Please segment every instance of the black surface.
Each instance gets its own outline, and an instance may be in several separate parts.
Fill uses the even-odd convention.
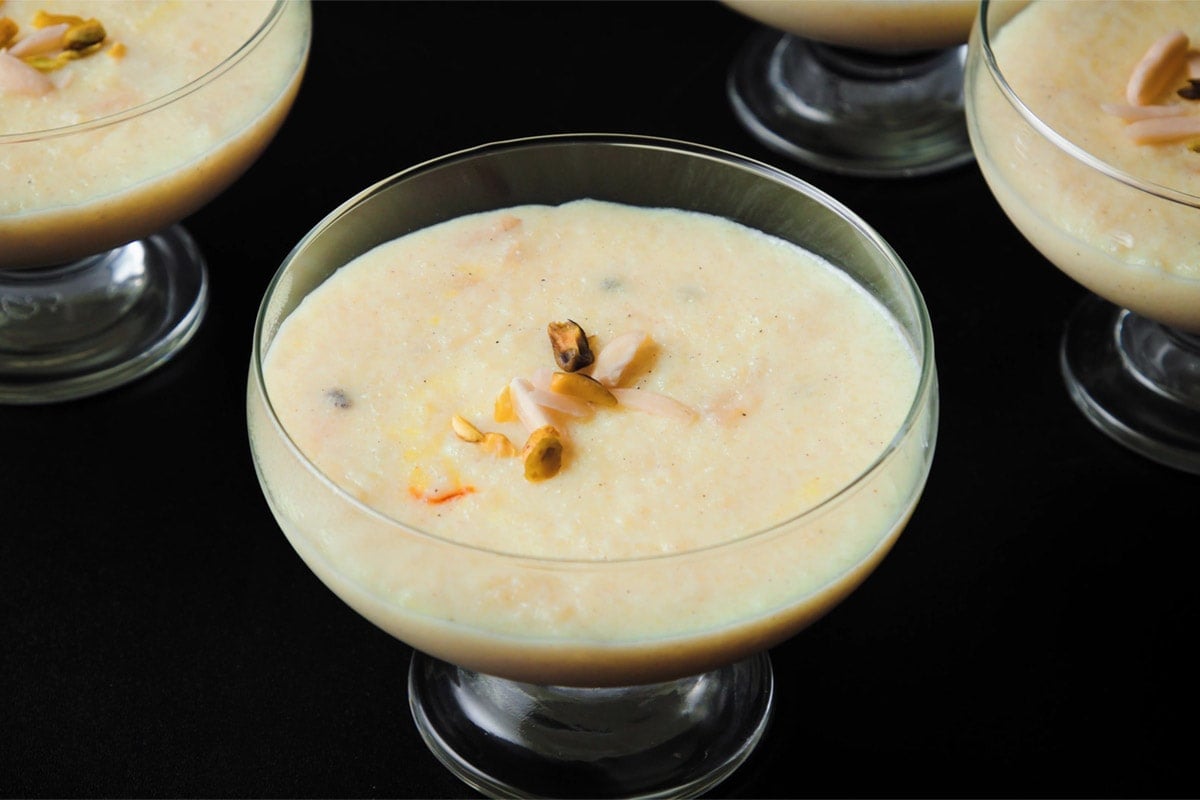
[[[473,797],[426,751],[412,725],[404,689],[410,652],[344,606],[304,567],[274,523],[253,475],[244,426],[245,381],[255,309],[274,270],[295,242],[330,209],[378,179],[430,157],[491,140],[555,132],[599,131],[650,134],[697,141],[760,158],[809,180],[855,209],[895,247],[923,288],[934,321],[942,400],[940,439],[925,497],[894,551],[861,589],[824,619],[773,652],[780,712],[756,756],[714,794],[725,797],[876,796],[1194,796],[1196,587],[1198,479],[1128,453],[1093,429],[1069,401],[1057,368],[1061,324],[1083,291],[1047,264],[1002,215],[973,164],[941,176],[902,181],[853,179],[812,172],[764,149],[739,127],[724,96],[727,67],[754,24],[716,3],[354,4],[318,3],[310,69],[291,118],[268,152],[235,187],[186,222],[212,267],[212,309],[197,337],[176,360],[144,380],[95,398],[47,407],[0,407],[0,793],[6,796],[131,797]]]

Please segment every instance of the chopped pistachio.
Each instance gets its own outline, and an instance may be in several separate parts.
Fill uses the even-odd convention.
[[[612,407],[617,405],[617,399],[610,390],[593,377],[582,373],[557,372],[552,375],[550,382],[551,391],[571,396],[596,405]]]
[[[64,50],[54,55],[45,55],[29,56],[21,59],[27,64],[42,72],[51,72],[64,66],[69,62],[95,51],[82,51]]]
[[[594,359],[586,335],[581,326],[571,320],[563,322],[553,322],[548,325],[548,333],[554,353],[556,364],[566,372],[573,372],[591,365]]]
[[[544,426],[533,431],[527,440],[521,454],[524,462],[524,470],[526,479],[533,482],[539,482],[555,476],[560,471],[563,446],[558,432],[553,426]]]
[[[1177,91],[1178,96],[1190,100],[1195,100],[1200,99],[1200,79],[1188,78],[1188,86],[1182,88]]]
[[[63,36],[63,46],[66,50],[75,51],[81,51],[103,42],[106,36],[106,32],[102,24],[97,19],[91,19],[72,25]]]

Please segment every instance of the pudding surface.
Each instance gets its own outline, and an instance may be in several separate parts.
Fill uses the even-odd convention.
[[[909,339],[889,312],[844,273],[794,245],[707,214],[580,200],[560,206],[521,206],[454,219],[376,247],[336,271],[283,319],[263,318],[269,336],[260,376],[252,368],[248,426],[265,495],[286,535],[314,572],[353,608],[409,644],[453,663],[528,682],[574,685],[622,685],[688,674],[730,662],[789,637],[852,591],[887,552],[914,507],[926,474],[934,413],[931,404],[910,420],[923,375]],[[583,325],[599,355],[611,340],[638,329],[650,338],[617,386],[649,392],[690,409],[686,416],[607,406],[579,419],[552,415],[566,434],[561,471],[544,481],[526,480],[520,457],[498,457],[456,435],[450,420],[458,414],[482,431],[503,432],[520,448],[526,434],[518,423],[495,421],[495,399],[513,379],[556,366],[546,325],[566,318]]]
[[[896,325],[845,274],[785,243],[715,217],[581,201],[557,207],[521,207],[464,218],[420,231],[359,257],[309,297],[283,324],[264,365],[268,393],[287,432],[322,471],[357,499],[397,520],[456,542],[522,556],[609,560],[688,551],[728,541],[785,522],[850,483],[879,456],[901,427],[916,389],[918,367]],[[649,340],[621,385],[661,395],[690,409],[692,419],[600,406],[586,416],[550,415],[566,439],[562,470],[549,481],[525,481],[519,459],[499,458],[456,437],[449,422],[459,414],[481,430],[501,431],[519,448],[528,433],[519,423],[494,421],[494,402],[511,380],[556,367],[546,324],[571,319],[588,332],[594,351],[629,331],[645,332]]]
[[[891,51],[905,52],[951,47],[966,43],[978,3],[974,0],[722,0],[730,7],[763,23],[792,34],[839,46],[884,52]]]

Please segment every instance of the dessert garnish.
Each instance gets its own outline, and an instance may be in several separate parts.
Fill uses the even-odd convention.
[[[544,426],[531,433],[521,453],[524,466],[524,473],[527,480],[538,482],[557,475],[561,467],[563,447],[558,431],[552,426]]]
[[[71,61],[91,55],[103,47],[108,37],[104,27],[98,20],[71,15],[50,14],[39,10],[33,21],[34,31],[21,37],[18,24],[9,17],[0,18],[0,91],[38,96],[53,90],[56,86],[43,73],[54,72]]]
[[[558,366],[567,372],[574,372],[590,365],[594,358],[583,329],[573,321],[567,320],[563,322],[551,322],[548,326],[548,333]]]
[[[1165,34],[1153,43],[1135,66],[1128,80],[1126,88],[1126,99],[1130,105],[1148,105],[1160,96],[1184,69],[1187,63],[1189,50],[1189,38],[1183,31],[1176,30]]]
[[[617,405],[617,399],[609,389],[592,376],[577,372],[561,372],[552,374],[549,385],[551,391],[578,398],[588,403],[596,405],[609,407]]]
[[[1198,54],[1190,48],[1189,38],[1183,31],[1175,30],[1165,34],[1153,42],[1135,66],[1128,79],[1125,89],[1125,104],[1109,103],[1101,104],[1104,112],[1120,118],[1128,123],[1125,129],[1127,136],[1136,144],[1158,144],[1200,137],[1200,116],[1193,113],[1195,108],[1185,104],[1156,102],[1171,85],[1177,84],[1181,74],[1187,74],[1188,86],[1175,92],[1178,96],[1190,100],[1200,99],[1200,79],[1191,74]]]
[[[493,418],[498,424],[519,421],[529,436],[519,454],[508,438],[497,432],[484,432],[459,414],[451,418],[451,429],[460,440],[484,447],[487,452],[503,457],[518,455],[522,458],[526,480],[539,482],[555,476],[562,468],[565,440],[562,420],[588,418],[597,408],[610,409],[624,407],[686,422],[695,418],[695,412],[684,404],[655,392],[619,384],[641,349],[650,339],[643,331],[633,331],[614,338],[593,357],[586,333],[576,322],[568,321],[548,325],[556,365],[566,371],[544,368],[527,377],[514,377],[499,393],[494,403]],[[587,364],[571,369],[579,353],[586,353]]]

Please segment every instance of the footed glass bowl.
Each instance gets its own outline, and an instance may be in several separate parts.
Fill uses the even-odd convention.
[[[462,780],[486,794],[504,796],[695,796],[723,780],[751,753],[771,718],[774,680],[767,651],[819,618],[862,583],[894,544],[922,493],[934,450],[938,403],[930,323],[920,292],[897,255],[853,213],[816,189],[784,172],[734,154],[684,142],[615,135],[570,135],[498,142],[431,160],[379,182],[334,210],[292,250],[265,293],[254,335],[247,404],[250,443],[265,498],[292,546],[320,580],[361,615],[415,649],[409,679],[412,714],[429,748]],[[714,214],[801,245],[837,266],[878,304],[914,355],[915,388],[899,396],[902,423],[853,479],[829,488],[826,498],[767,529],[731,531],[727,542],[665,554],[616,559],[532,556],[514,549],[461,544],[385,515],[322,472],[298,445],[278,412],[296,399],[272,394],[263,363],[286,320],[349,261],[397,237],[469,214],[527,204],[557,205],[584,198],[643,207],[665,207]],[[357,324],[356,311],[347,309],[344,324]]]
[[[1060,346],[1060,365],[1070,397],[1095,427],[1134,452],[1175,468],[1200,474],[1200,266],[1195,231],[1200,218],[1200,179],[1195,166],[1198,135],[1145,139],[1139,131],[1187,121],[1196,104],[1175,94],[1189,83],[1183,64],[1168,76],[1160,92],[1134,104],[1126,93],[1137,63],[1175,25],[1195,21],[1195,7],[1167,2],[1052,4],[984,1],[970,44],[966,88],[969,128],[980,169],[1004,213],[1050,263],[1088,290],[1066,322]],[[1080,70],[1080,54],[1105,52],[1101,64]],[[1032,63],[1017,44],[1046,55]]]
[[[869,177],[905,178],[941,172],[970,162],[973,156],[963,114],[962,79],[967,38],[977,2],[967,0],[724,0],[729,7],[763,24],[763,28],[752,35],[734,61],[728,79],[728,94],[736,115],[750,133],[771,148],[804,164],[831,172]]]
[[[203,73],[163,83],[147,52],[189,52],[216,45],[171,17],[190,6],[161,7],[132,0],[94,9],[110,35],[102,50],[50,74],[62,85],[34,98],[8,89],[0,122],[0,402],[31,404],[75,399],[119,386],[163,364],[190,340],[205,315],[208,297],[207,266],[201,252],[180,222],[230,186],[261,154],[281,126],[297,94],[307,61],[311,35],[311,10],[307,0],[235,0],[204,13],[222,13],[244,33],[225,50],[211,54]],[[10,2],[0,12],[15,15],[19,8]],[[86,4],[71,13],[88,14]]]

